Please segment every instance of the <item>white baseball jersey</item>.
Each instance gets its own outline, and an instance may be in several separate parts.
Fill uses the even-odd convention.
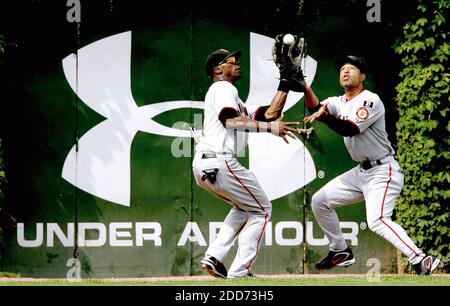
[[[247,133],[225,128],[219,118],[221,112],[228,108],[235,110],[238,114],[247,117],[252,118],[256,110],[255,106],[247,109],[245,105],[239,97],[237,89],[234,85],[226,81],[218,81],[211,85],[205,97],[204,112],[204,118],[203,135],[196,147],[196,151],[205,152],[224,153],[237,155],[246,145],[248,138]]]
[[[360,134],[350,137],[344,137],[344,142],[353,160],[360,162],[367,160],[378,160],[388,155],[392,155],[395,153],[388,139],[388,135],[385,128],[385,109],[383,104],[378,95],[367,90],[364,90],[352,99],[347,101],[346,96],[332,97],[328,98],[323,102],[328,102],[328,109],[330,114],[337,118],[351,122],[358,127]]]
[[[254,263],[261,245],[262,238],[266,227],[270,219],[272,206],[265,193],[252,172],[241,165],[235,156],[247,145],[247,133],[225,128],[219,118],[222,111],[230,108],[240,115],[252,118],[259,112],[256,107],[247,109],[239,97],[237,89],[234,85],[226,81],[212,83],[205,97],[203,135],[196,147],[196,154],[193,161],[193,172],[197,185],[233,206],[226,218],[216,238],[206,251],[206,255],[211,256],[222,262],[231,248],[237,236],[239,248],[236,256],[228,271],[229,278],[246,276]],[[217,170],[216,181],[205,179],[205,171]],[[208,158],[204,153],[216,152],[216,157]]]

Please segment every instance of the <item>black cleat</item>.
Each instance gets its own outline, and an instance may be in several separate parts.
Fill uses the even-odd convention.
[[[436,269],[440,262],[441,261],[437,258],[432,256],[427,256],[421,260],[422,261],[417,264],[413,265],[413,267],[415,271],[418,275],[429,275]]]
[[[329,251],[329,252],[328,256],[318,263],[315,266],[316,269],[322,270],[326,269],[327,270],[332,268],[336,266],[341,267],[347,267],[355,263],[355,258],[350,247],[349,247],[344,250],[339,252]]]
[[[214,277],[219,278],[227,278],[227,271],[224,265],[214,257],[206,255],[201,261],[202,265],[202,269],[206,270],[208,273]]]

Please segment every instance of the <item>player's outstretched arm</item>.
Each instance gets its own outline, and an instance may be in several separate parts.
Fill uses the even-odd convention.
[[[309,116],[304,118],[303,121],[306,123],[311,123],[317,119],[317,120],[321,121],[337,133],[345,137],[351,137],[356,135],[360,133],[359,127],[350,121],[342,120],[335,117],[329,114],[328,109],[328,102],[322,102],[322,104],[319,104],[319,108],[316,112]]]
[[[287,100],[287,97],[289,90],[281,90],[279,89],[276,93],[270,105],[264,113],[264,118],[260,118],[264,121],[273,121],[279,119],[282,115],[283,109]],[[306,102],[307,107],[312,111],[316,109],[319,105],[319,101],[310,87],[307,87],[305,92]]]
[[[311,123],[317,119],[319,119],[327,116],[328,114],[328,103],[325,102],[325,103],[317,105],[317,106],[314,108],[318,110],[309,116],[304,118],[303,121],[306,123]]]
[[[280,137],[287,143],[288,143],[286,136],[296,139],[294,132],[298,134],[299,130],[293,126],[297,126],[300,122],[287,122],[281,121],[267,122],[257,121],[243,116],[239,116],[234,118],[226,119],[225,124],[226,129],[232,129],[244,132],[268,132]]]
[[[307,107],[311,112],[315,112],[319,110],[320,106],[320,104],[319,100],[315,94],[311,87],[307,86],[306,90],[305,91],[305,103]]]
[[[288,92],[278,90],[275,95],[269,107],[264,114],[264,116],[266,120],[264,121],[272,121],[276,120],[281,117],[283,108],[284,108],[287,98]]]

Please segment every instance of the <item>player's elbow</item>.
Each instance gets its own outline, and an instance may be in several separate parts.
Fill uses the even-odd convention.
[[[358,126],[352,122],[348,120],[346,121],[340,121],[340,126],[337,126],[337,132],[343,136],[346,137],[352,137],[356,135],[360,134],[360,130]]]
[[[261,106],[255,114],[254,119],[258,121],[262,121],[267,122],[275,121],[277,119],[281,116],[281,112],[279,111],[274,110],[276,111],[270,109],[270,106],[263,106],[262,108]]]
[[[348,120],[344,122],[346,123],[345,133],[348,135],[343,135],[347,137],[352,137],[356,135],[360,134],[360,130],[358,126],[356,124],[349,120]]]
[[[359,134],[359,129],[351,129],[343,131],[342,136],[347,137],[352,137]]]
[[[264,120],[260,120],[263,121],[269,122],[273,121],[278,120],[276,119],[280,118],[280,114],[276,113],[272,113],[266,112],[264,115]]]

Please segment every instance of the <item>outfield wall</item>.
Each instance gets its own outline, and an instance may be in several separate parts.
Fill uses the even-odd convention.
[[[10,76],[13,82],[11,103],[5,106],[4,139],[8,180],[7,207],[19,221],[17,228],[8,232],[7,245],[0,266],[2,270],[20,273],[24,276],[63,277],[77,264],[71,258],[79,258],[81,277],[137,277],[202,274],[199,261],[231,207],[196,186],[191,170],[194,141],[186,123],[201,128],[203,98],[210,83],[204,74],[204,60],[207,54],[216,49],[242,50],[242,78],[237,84],[241,99],[248,104],[260,105],[269,104],[278,85],[276,67],[270,59],[273,39],[266,29],[256,29],[243,25],[233,27],[208,15],[193,16],[187,12],[163,15],[133,24],[132,20],[106,29],[105,24],[89,19],[77,31],[62,18],[49,18],[48,29],[62,25],[58,32],[41,31],[44,52],[22,46],[12,59],[18,70]],[[272,135],[251,135],[249,145],[239,159],[242,164],[254,171],[273,203],[272,219],[267,228],[260,253],[253,270],[254,274],[316,273],[313,265],[328,253],[328,243],[312,215],[309,202],[312,194],[333,178],[354,166],[340,137],[321,123],[313,123],[314,130],[310,137],[286,144]],[[372,267],[368,259],[376,258],[383,272],[396,272],[396,251],[389,245],[366,228],[364,202],[337,210],[348,244],[353,246],[357,261],[353,267],[330,272],[337,273],[367,273]],[[332,58],[310,53],[306,61],[307,80],[320,98],[341,94]],[[305,113],[302,95],[290,92],[285,112],[286,121],[300,121]],[[224,264],[230,265],[236,250],[234,246]]]

